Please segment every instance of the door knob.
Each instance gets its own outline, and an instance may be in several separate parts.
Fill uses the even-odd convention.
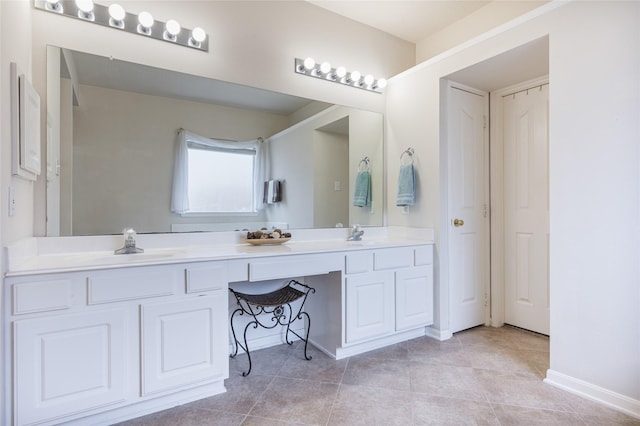
[[[459,227],[464,225],[464,221],[461,219],[456,218],[456,219],[453,220],[453,224],[455,227]]]

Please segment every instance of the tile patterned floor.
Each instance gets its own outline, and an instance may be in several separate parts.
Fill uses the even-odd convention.
[[[242,377],[240,373],[246,368],[246,356],[240,356],[230,361],[230,378],[226,381],[227,393],[122,423],[122,426],[152,425],[157,426],[259,425],[269,426],[296,424],[331,425],[457,425],[640,425],[640,421],[545,384],[542,380],[548,367],[549,338],[507,326],[500,328],[479,327],[455,334],[451,340],[441,342],[428,338],[419,338],[339,361],[333,360],[311,347],[312,361],[304,361],[301,344],[294,348],[284,345],[253,352],[253,369],[249,377]]]

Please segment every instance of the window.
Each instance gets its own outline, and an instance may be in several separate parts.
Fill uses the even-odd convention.
[[[264,208],[263,195],[263,184],[265,180],[267,165],[265,150],[266,141],[261,138],[252,141],[236,142],[211,139],[180,129],[176,146],[173,182],[171,197],[171,211],[181,215],[191,213],[203,214],[210,213],[254,213]]]
[[[195,213],[211,212],[220,213],[227,212],[242,213],[254,212],[254,174],[255,151],[251,150],[229,150],[197,146],[188,148],[188,186],[189,208],[190,212]]]

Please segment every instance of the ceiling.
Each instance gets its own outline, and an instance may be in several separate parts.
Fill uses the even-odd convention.
[[[338,0],[306,0],[310,3],[353,20],[370,26],[410,42],[415,43],[426,38],[481,8],[491,2],[480,0]]]

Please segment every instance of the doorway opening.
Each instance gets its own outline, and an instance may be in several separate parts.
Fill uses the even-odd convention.
[[[486,262],[484,266],[490,270],[485,280],[478,280],[477,295],[486,295],[483,323],[482,317],[474,324],[457,321],[456,315],[464,317],[465,300],[459,298],[459,275],[455,272],[461,260],[467,256],[454,241],[459,230],[454,223],[457,218],[449,208],[449,216],[443,222],[442,232],[447,234],[448,250],[451,333],[482,323],[498,327],[505,323],[549,335],[548,260],[548,185],[547,153],[548,135],[547,129],[548,109],[548,37],[543,37],[447,76],[445,80],[449,90],[453,81],[473,91],[488,93],[490,104],[487,113],[490,130],[488,138],[489,154],[485,163],[490,183],[486,201],[490,206],[490,230],[485,243],[478,243],[476,247],[490,247],[486,261],[476,252],[477,260]],[[456,131],[449,124],[442,149],[448,151],[446,186],[448,206],[455,198],[451,184],[455,179],[452,173],[451,137]],[[530,307],[544,305],[537,323],[531,322]],[[544,144],[534,142],[543,133]],[[447,98],[445,111],[449,111],[451,99]],[[539,98],[538,103],[530,104],[532,98]],[[512,124],[505,128],[505,119]],[[467,282],[467,289],[462,293],[469,294]]]

